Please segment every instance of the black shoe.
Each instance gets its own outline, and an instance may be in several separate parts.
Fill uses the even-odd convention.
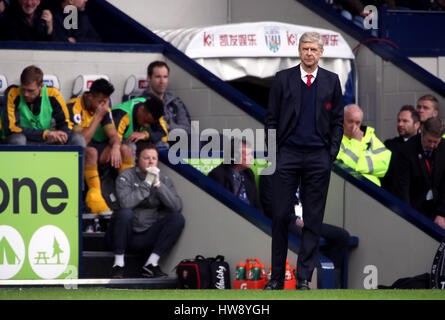
[[[144,277],[153,278],[166,278],[169,276],[161,270],[159,266],[160,265],[154,266],[151,263],[150,265],[144,266],[141,268],[143,269],[142,274]]]
[[[264,290],[282,290],[284,286],[284,283],[277,280],[271,280],[265,285]]]
[[[116,279],[122,279],[124,276],[124,267],[122,267],[115,265],[114,267],[113,265],[110,275],[110,277]]]
[[[302,280],[298,279],[297,282],[296,289],[299,290],[310,290],[309,284],[308,280]]]

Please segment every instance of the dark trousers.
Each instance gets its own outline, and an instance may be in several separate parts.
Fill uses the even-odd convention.
[[[163,257],[171,249],[178,239],[184,227],[185,221],[183,215],[178,212],[173,212],[168,214],[160,220],[153,224],[150,228],[143,232],[138,233],[134,232],[132,224],[133,212],[131,209],[121,209],[114,213],[107,234],[107,240],[110,246],[113,250],[115,254],[123,254],[128,251],[133,252],[151,252]]]
[[[326,246],[320,250],[324,255],[332,261],[336,269],[342,269],[345,256],[347,251],[350,234],[344,229],[330,224],[322,223],[321,231],[321,235],[326,241]],[[295,221],[297,216],[293,216],[289,225],[289,231],[301,239],[302,233],[302,228],[298,227]]]
[[[329,150],[322,148],[307,150],[299,150],[295,148],[282,147],[277,154],[277,165],[276,172],[273,176],[273,206],[274,210],[272,221],[272,279],[284,282],[286,260],[288,247],[288,237],[289,225],[291,217],[289,213],[294,211],[294,205],[296,201],[296,193],[300,184],[300,197],[302,202],[304,225],[301,236],[301,245],[297,262],[297,278],[311,281],[313,271],[318,262],[319,244],[330,177],[331,165]]]

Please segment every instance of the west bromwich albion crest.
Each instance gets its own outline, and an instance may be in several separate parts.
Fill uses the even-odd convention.
[[[275,26],[271,27],[265,27],[265,40],[266,44],[269,49],[270,50],[275,53],[280,49],[281,39],[280,34],[280,30],[278,26]]]

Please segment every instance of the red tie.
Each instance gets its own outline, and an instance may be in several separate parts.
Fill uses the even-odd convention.
[[[307,81],[306,83],[308,87],[309,86],[313,83],[311,83],[311,77],[312,79],[313,75],[309,74],[305,76],[307,77]]]

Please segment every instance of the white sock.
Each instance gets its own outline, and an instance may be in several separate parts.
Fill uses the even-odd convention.
[[[125,263],[124,265],[124,254],[115,254],[114,266],[124,267]]]
[[[152,253],[149,257],[145,265],[146,266],[152,264],[153,266],[157,266],[160,258],[160,256],[154,253]]]

